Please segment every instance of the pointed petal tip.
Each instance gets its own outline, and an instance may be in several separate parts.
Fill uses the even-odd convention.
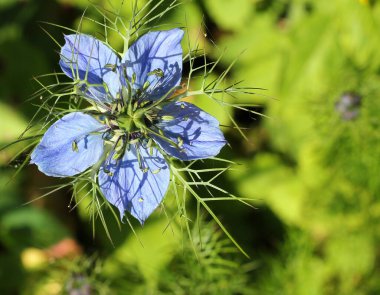
[[[130,213],[134,218],[138,220],[141,226],[143,226],[145,222],[148,217],[149,216],[143,217],[142,216],[137,214],[134,212],[124,208],[124,205],[122,210],[120,207],[121,206],[116,206],[118,210],[120,215],[120,219],[123,224],[125,224],[125,218],[127,221],[128,217],[125,213],[125,211],[130,211]]]
[[[138,220],[141,226],[143,226],[148,218],[153,213],[156,208],[149,210],[147,210],[142,207],[140,208],[131,202],[130,206],[131,206],[128,210],[133,217]]]
[[[146,220],[158,206],[164,197],[168,188],[170,180],[170,172],[167,168],[167,164],[164,158],[158,150],[154,149],[154,154],[150,155],[148,151],[142,148],[138,150],[143,159],[146,166],[150,170],[147,172],[143,172],[140,167],[137,158],[137,151],[135,147],[131,145],[131,150],[126,152],[121,162],[117,163],[112,162],[108,168],[112,173],[112,177],[101,170],[98,177],[100,189],[107,200],[121,211],[128,211],[143,226]],[[159,170],[158,174],[151,172]]]
[[[71,39],[74,37],[75,38],[76,36],[80,36],[82,34],[63,34],[64,40],[65,40],[65,44],[62,46],[60,47],[62,48],[66,45],[68,44],[66,43],[73,43]]]
[[[185,31],[179,28],[175,28],[167,31],[160,31],[166,33],[169,35],[175,35],[175,40],[179,43],[177,44],[181,43],[182,40],[184,36]]]
[[[125,224],[124,217],[125,215],[123,211],[123,213],[120,211],[119,210],[120,218],[121,223]]]
[[[139,222],[142,228],[144,226],[146,219],[145,217],[145,219],[139,218],[135,216],[136,218]]]
[[[175,28],[170,30],[169,31],[169,32],[173,32],[179,35],[181,38],[182,39],[184,35],[185,31],[183,29],[179,28]]]

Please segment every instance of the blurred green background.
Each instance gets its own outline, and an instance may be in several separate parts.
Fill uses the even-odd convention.
[[[237,110],[232,115],[250,140],[246,141],[233,129],[225,126],[224,130],[231,145],[223,150],[222,156],[240,163],[237,168],[228,172],[219,180],[222,187],[239,196],[254,198],[255,210],[237,203],[221,202],[214,204],[213,209],[231,233],[252,258],[247,259],[233,247],[207,214],[202,214],[200,230],[190,228],[193,244],[189,240],[187,232],[176,226],[166,229],[168,218],[158,209],[142,227],[136,226],[138,240],[125,223],[120,231],[111,217],[109,223],[113,244],[109,241],[100,223],[94,238],[85,202],[74,208],[70,208],[71,190],[62,190],[48,197],[24,205],[47,191],[44,187],[59,184],[59,180],[44,176],[32,165],[13,178],[18,161],[9,162],[19,148],[10,148],[0,153],[0,294],[290,294],[380,294],[380,116],[380,2],[367,0],[185,0],[183,5],[167,14],[161,21],[174,26],[188,26],[190,39],[199,38],[199,31],[203,29],[200,42],[206,50],[209,61],[214,61],[224,53],[216,71],[220,73],[239,55],[238,61],[227,78],[229,82],[244,80],[244,85],[266,88],[258,96],[238,96],[238,102],[254,104],[251,109],[268,117],[256,116]],[[64,31],[38,22],[45,21],[76,28],[84,9],[88,6],[87,0],[0,0],[0,144],[4,145],[18,137],[37,109],[27,99],[40,87],[31,79],[37,75],[59,71],[57,46],[39,27],[44,26],[62,45]],[[223,125],[230,126],[232,122],[203,98],[193,101],[219,118]],[[102,28],[88,21],[82,29],[95,35]],[[93,8],[86,13],[90,18],[102,20]],[[97,0],[98,4],[108,7],[119,2]],[[189,208],[193,208],[192,217],[196,215],[194,200],[189,199]],[[169,208],[174,201],[169,194],[164,202]],[[111,39],[117,49],[122,45],[116,40]]]

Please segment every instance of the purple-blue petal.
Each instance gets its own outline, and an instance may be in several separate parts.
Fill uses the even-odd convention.
[[[31,158],[31,163],[37,165],[39,170],[45,174],[50,176],[61,177],[72,176],[82,172],[97,162],[100,158],[103,152],[103,141],[101,131],[107,128],[89,115],[79,112],[75,112],[64,116],[53,124],[45,133],[41,141],[36,147],[32,153]]]
[[[177,147],[165,140],[157,136],[153,136],[155,140],[166,153],[181,160],[191,160],[207,158],[215,156],[219,153],[221,148],[227,143],[220,129],[218,120],[194,105],[186,102],[176,102],[164,106],[158,115],[163,119],[155,126],[163,131],[163,136],[177,144]]]
[[[82,34],[65,35],[65,43],[60,52],[61,58],[59,63],[64,73],[71,78],[75,80],[80,80],[85,82],[89,85],[82,87],[88,96],[96,101],[105,102],[111,102],[119,91],[121,86],[119,73],[116,70],[120,63],[118,55],[109,47],[99,40],[91,36]]]
[[[168,165],[163,157],[157,149],[153,149],[152,156],[146,148],[141,147],[137,149],[134,145],[130,145],[130,151],[126,150],[122,159],[118,161],[114,159],[108,166],[100,170],[98,177],[99,185],[104,195],[109,202],[118,208],[122,219],[125,211],[129,211],[142,224],[157,207],[161,202],[168,188],[170,180],[170,173]],[[140,165],[138,159],[138,152],[140,155]]]
[[[171,29],[173,30],[163,31],[149,32],[138,39],[130,48],[122,60],[123,65],[127,66],[127,75],[131,81],[133,75],[137,76],[133,88],[136,89],[142,89],[145,83],[148,82],[150,86],[145,90],[145,95],[144,99],[149,100],[153,100],[161,97],[180,84],[182,73],[182,48],[180,44],[184,34],[183,30],[179,29]],[[157,73],[162,70],[162,77],[158,74],[154,74],[155,71]]]

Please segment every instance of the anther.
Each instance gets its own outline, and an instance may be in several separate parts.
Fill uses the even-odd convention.
[[[146,81],[143,86],[143,91],[144,91],[150,86],[150,82],[148,81]]]
[[[152,171],[152,174],[158,174],[161,170],[161,168],[157,168],[159,169]]]
[[[77,142],[74,140],[72,143],[72,151],[77,152],[79,152],[79,150]]]
[[[116,70],[116,65],[114,64],[107,64],[106,63],[105,68],[109,68],[111,71],[115,72]]]
[[[133,72],[132,77],[131,83],[134,84],[136,80],[136,73],[134,73]]]
[[[182,138],[181,137],[177,137],[178,142],[178,146],[181,147],[182,147],[183,143],[184,143]]]
[[[160,78],[164,77],[164,71],[163,73],[162,69],[158,68],[156,69],[155,69],[147,74],[149,76],[154,75]]]
[[[161,118],[163,119],[161,120],[170,121],[174,120],[174,116],[167,115],[163,115]]]

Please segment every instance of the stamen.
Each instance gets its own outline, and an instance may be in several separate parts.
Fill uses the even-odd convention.
[[[150,137],[146,146],[148,149],[149,147],[149,155],[152,156],[153,156],[153,147],[154,143],[152,139]]]
[[[117,109],[117,103],[115,103],[112,105],[111,112],[113,114],[115,114]]]
[[[77,142],[74,140],[72,143],[72,151],[77,152],[79,152],[79,150]]]
[[[105,68],[107,68],[111,69],[112,72],[115,72],[117,67],[116,66],[115,64],[107,64],[106,63]]]
[[[134,84],[135,84],[136,80],[136,73],[133,73],[132,76],[131,83]]]
[[[135,145],[135,146],[137,154],[137,158],[139,166],[139,169],[144,173],[148,172],[149,170],[149,168],[148,167],[144,167],[144,158],[141,156],[138,144]]]
[[[148,100],[145,101],[143,101],[140,105],[140,107],[143,107],[152,102]]]
[[[109,170],[105,168],[103,168],[104,174],[105,172],[108,176],[112,177],[114,175],[113,172],[112,172]]]
[[[114,146],[114,153],[112,157],[114,160],[118,160],[124,156],[126,148],[125,139],[125,135],[123,134],[119,136]]]
[[[150,85],[150,82],[148,81],[146,81],[143,86],[143,89],[141,90],[145,91]]]
[[[181,137],[177,137],[178,143],[178,147],[182,147],[184,142],[182,138]]]
[[[167,115],[163,115],[161,118],[163,119],[161,120],[167,121],[171,121],[175,119],[174,116]]]
[[[162,69],[158,68],[146,74],[149,76],[154,75],[160,78],[163,78],[164,77],[164,73]]]

